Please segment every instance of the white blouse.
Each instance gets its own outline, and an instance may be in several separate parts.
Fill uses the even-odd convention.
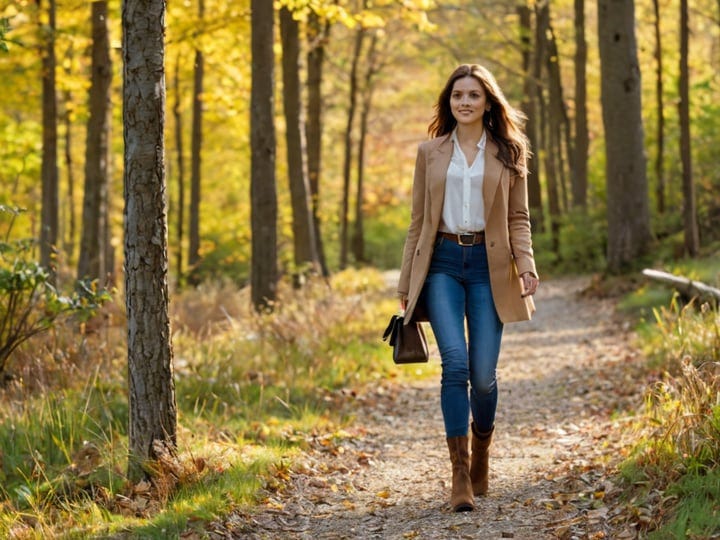
[[[457,136],[456,130],[452,132],[453,154],[448,168],[445,189],[445,194],[440,231],[453,233],[476,232],[485,230],[484,207],[482,192],[484,174],[486,135],[485,131],[477,144],[478,152],[472,165],[468,165],[466,157],[461,148]]]

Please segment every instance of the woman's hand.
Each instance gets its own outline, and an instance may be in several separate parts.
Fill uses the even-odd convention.
[[[530,272],[524,272],[520,277],[522,282],[523,288],[523,294],[521,295],[523,298],[531,295],[535,294],[536,291],[539,284],[539,279],[534,275]]]

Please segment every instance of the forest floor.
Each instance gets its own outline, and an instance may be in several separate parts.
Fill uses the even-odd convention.
[[[355,418],[343,437],[312,440],[309,451],[293,466],[281,488],[268,490],[263,504],[250,514],[237,514],[210,527],[219,538],[277,539],[460,539],[469,538],[562,539],[637,538],[637,533],[626,506],[620,502],[613,475],[631,440],[633,413],[641,409],[647,375],[643,375],[641,354],[634,348],[632,331],[617,313],[613,299],[599,299],[585,293],[591,278],[563,278],[542,282],[536,297],[538,311],[531,322],[507,325],[498,372],[500,398],[494,443],[491,448],[490,493],[476,500],[475,512],[454,513],[448,508],[451,472],[439,403],[439,383],[436,377],[411,383],[386,381],[362,395],[344,395],[342,401]],[[436,350],[429,361],[440,362]]]

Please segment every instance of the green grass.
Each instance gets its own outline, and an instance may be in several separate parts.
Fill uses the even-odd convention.
[[[688,475],[684,477],[677,483],[672,485],[666,492],[666,497],[674,497],[679,503],[665,524],[659,529],[648,534],[648,540],[681,539],[698,539],[714,537],[720,532],[720,470],[714,468],[705,475]]]
[[[62,378],[59,386],[49,382],[35,387],[20,379],[5,392],[0,421],[0,537],[27,538],[176,538],[188,528],[202,529],[208,522],[235,511],[245,512],[263,500],[264,494],[282,484],[297,455],[307,448],[309,436],[345,437],[343,428],[353,421],[352,398],[388,380],[413,379],[438,373],[438,366],[394,366],[388,345],[380,339],[387,322],[399,305],[378,271],[365,269],[336,274],[330,283],[315,282],[298,291],[283,287],[275,313],[259,316],[251,310],[247,291],[228,285],[177,294],[173,301],[173,315],[176,398],[178,409],[178,457],[159,463],[150,485],[133,485],[125,479],[128,415],[124,334],[121,312],[104,317],[109,326],[78,337],[76,327],[62,327],[47,345],[81,343],[62,369],[75,375]],[[14,361],[37,364],[32,380],[52,379],[56,361],[49,358],[40,366],[34,353],[45,347],[23,351]]]
[[[678,297],[653,284],[646,284],[626,298],[622,308],[639,316],[638,336],[649,361],[649,368],[663,375],[647,391],[645,413],[639,417],[638,428],[641,435],[621,469],[626,485],[626,500],[642,506],[653,492],[663,494],[662,502],[654,508],[652,522],[645,531],[648,538],[659,539],[709,538],[720,531],[720,380],[720,313],[707,306],[682,305]],[[720,258],[716,255],[710,258],[694,261],[684,261],[668,271],[717,286]]]

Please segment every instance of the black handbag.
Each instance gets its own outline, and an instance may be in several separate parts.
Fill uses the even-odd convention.
[[[403,316],[393,315],[383,335],[383,340],[388,342],[393,349],[393,360],[395,364],[417,363],[428,362],[428,348],[425,334],[420,323],[412,321],[405,325]]]

